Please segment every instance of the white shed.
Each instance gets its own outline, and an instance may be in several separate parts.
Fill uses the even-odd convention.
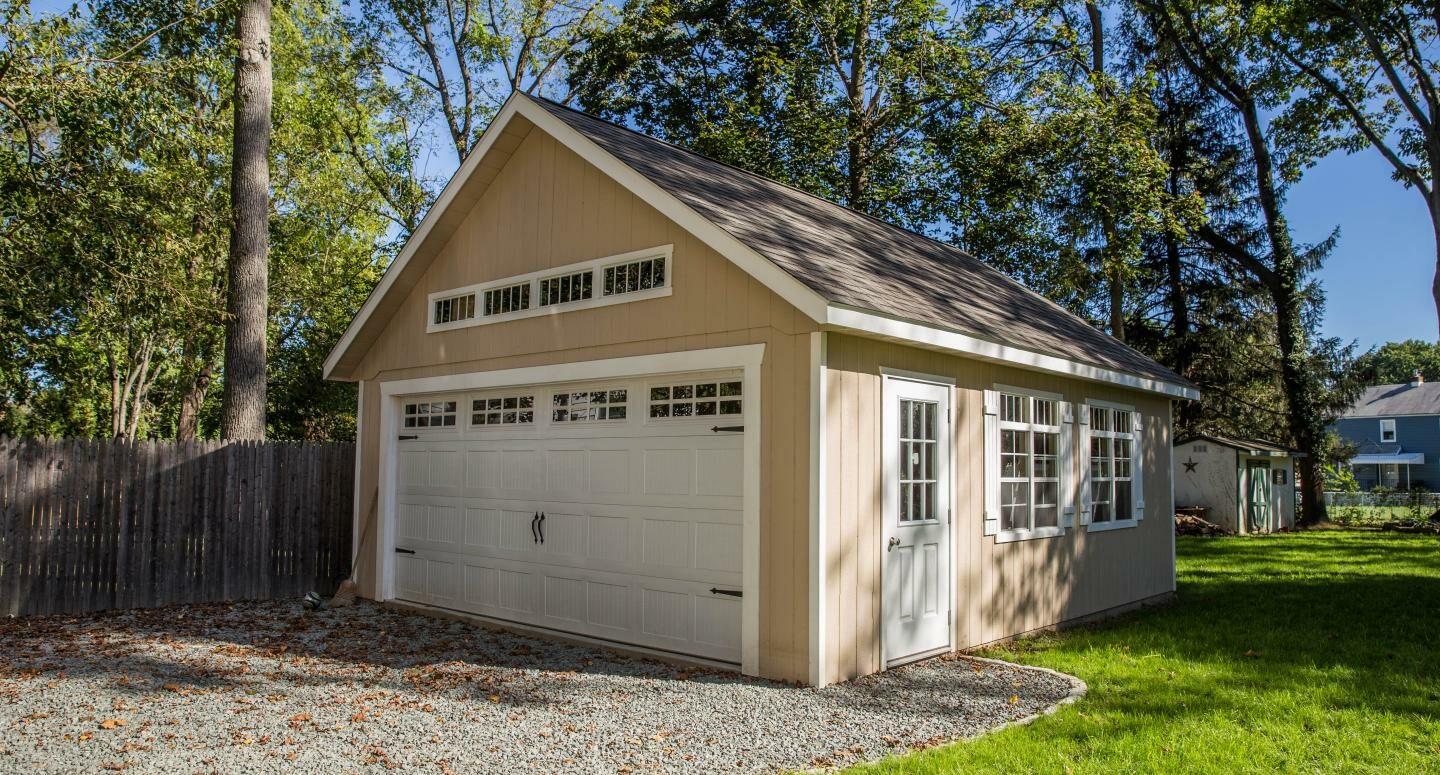
[[[1196,435],[1177,442],[1172,460],[1177,511],[1204,508],[1204,519],[1239,534],[1262,533],[1293,529],[1295,522],[1296,491],[1293,460],[1301,453],[1274,443],[1252,440],[1239,440],[1207,435]]]

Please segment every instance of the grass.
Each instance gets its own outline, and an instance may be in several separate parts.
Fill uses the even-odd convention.
[[[1411,519],[1423,519],[1428,517],[1435,509],[1404,506],[1331,506],[1328,510],[1330,520],[1337,524],[1349,526],[1377,526],[1387,522]]]
[[[1178,540],[1179,597],[1177,604],[1086,629],[1024,641],[985,655],[1066,671],[1088,682],[1089,696],[1051,716],[975,740],[890,759],[855,771],[867,773],[1015,772],[1133,773],[1344,772],[1405,773],[1440,772],[1440,541],[1436,537],[1336,530],[1247,538],[1182,538]]]

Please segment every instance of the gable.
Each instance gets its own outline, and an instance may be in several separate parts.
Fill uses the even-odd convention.
[[[414,279],[385,324],[376,334],[352,373],[359,378],[496,358],[568,350],[577,350],[576,361],[600,347],[666,337],[713,334],[774,325],[789,329],[801,318],[789,305],[694,236],[545,132],[532,131],[518,144],[485,190],[458,220],[449,239],[437,248],[423,271],[411,266]],[[484,284],[529,277],[544,278],[559,268],[596,265],[597,260],[629,254],[647,255],[660,250],[668,254],[666,295],[637,294],[641,299],[605,306],[569,305],[541,308],[533,303],[524,316],[500,315],[491,323],[473,319],[470,324],[433,331],[432,297]]]

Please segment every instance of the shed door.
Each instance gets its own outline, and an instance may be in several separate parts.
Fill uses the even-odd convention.
[[[1270,465],[1268,461],[1258,460],[1248,460],[1246,464],[1248,491],[1248,527],[1250,532],[1268,532],[1273,529],[1271,518],[1272,509]]]
[[[456,395],[401,398],[403,439],[398,442],[396,595],[402,599],[598,638],[732,663],[740,662],[742,546],[743,441],[741,379],[737,373],[618,380],[591,384],[521,387]]]

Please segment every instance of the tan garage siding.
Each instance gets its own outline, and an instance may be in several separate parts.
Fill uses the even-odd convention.
[[[760,673],[768,677],[805,680],[808,654],[808,551],[809,339],[812,323],[768,289],[544,133],[532,130],[398,309],[358,366],[355,376],[364,380],[360,493],[370,550],[360,554],[363,592],[373,597],[374,500],[378,479],[379,382],[385,381],[758,343],[766,344],[762,373]],[[427,295],[433,292],[671,243],[673,296],[426,334]]]
[[[826,545],[821,556],[826,575],[825,662],[826,681],[841,681],[880,669],[881,489],[881,367],[953,378],[957,385],[955,440],[956,508],[952,525],[955,548],[955,646],[964,649],[1170,592],[1173,586],[1169,479],[1171,447],[1168,399],[1126,390],[995,365],[890,343],[831,333],[827,335],[826,408]],[[1072,402],[1097,399],[1133,404],[1144,416],[1143,456],[1146,517],[1137,528],[1090,533],[1078,525],[1062,537],[997,544],[993,536],[983,536],[983,391],[996,383],[1059,393]]]

